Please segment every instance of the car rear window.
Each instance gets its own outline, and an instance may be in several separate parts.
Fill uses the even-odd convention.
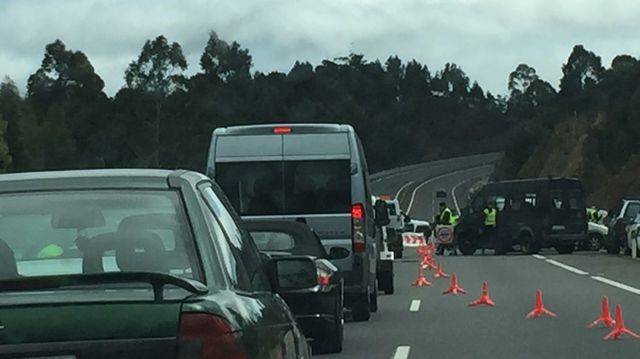
[[[350,189],[350,162],[346,160],[315,160],[307,161],[226,162],[216,164],[216,182],[221,186],[236,209],[242,215],[316,214],[349,213],[351,201]]]
[[[114,190],[85,191],[63,191],[0,195],[0,257],[4,258],[0,266],[0,277],[7,279],[12,277],[117,272],[157,272],[176,275],[192,279],[200,279],[197,259],[192,234],[179,196],[175,191]]]

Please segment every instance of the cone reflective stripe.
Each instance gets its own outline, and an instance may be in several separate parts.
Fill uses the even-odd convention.
[[[418,287],[431,286],[432,283],[428,281],[424,275],[422,268],[419,265],[418,270],[418,276],[416,280],[410,285],[413,287]]]
[[[614,325],[615,322],[611,316],[609,310],[609,302],[607,296],[602,296],[601,305],[601,312],[599,317],[587,325],[588,328],[592,328],[602,323],[605,327],[610,328]]]
[[[556,314],[545,308],[542,302],[542,292],[539,288],[536,292],[535,302],[535,306],[533,310],[526,315],[526,319],[535,318],[537,318],[543,315],[543,314],[552,317],[556,317]]]
[[[481,294],[479,298],[469,303],[468,306],[476,306],[480,305],[495,306],[495,304],[493,300],[489,297],[488,290],[488,285],[486,281],[482,284],[481,290]]]
[[[433,275],[434,278],[448,278],[449,276],[449,275],[443,272],[442,269],[441,265],[438,263],[436,263],[435,270],[434,274]]]
[[[640,335],[637,334],[630,330],[625,327],[620,305],[616,305],[615,312],[615,322],[613,330],[602,339],[607,340],[617,340],[623,335],[627,335],[635,339],[640,339]]]
[[[443,295],[448,294],[458,295],[459,294],[466,294],[466,292],[463,288],[458,285],[457,277],[455,273],[454,272],[451,276],[451,280],[449,288],[448,288],[442,293]]]

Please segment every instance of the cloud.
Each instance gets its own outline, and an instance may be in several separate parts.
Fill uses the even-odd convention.
[[[123,74],[129,62],[135,59],[145,41],[160,34],[182,45],[192,74],[199,70],[198,60],[210,30],[214,30],[226,41],[237,41],[252,52],[255,70],[267,72],[274,70],[287,71],[297,59],[317,64],[324,59],[342,56],[351,51],[365,54],[367,59],[384,61],[388,56],[397,54],[405,61],[415,59],[427,65],[433,73],[447,62],[459,63],[471,78],[493,92],[505,93],[507,75],[520,63],[527,63],[536,68],[541,76],[556,86],[561,76],[561,67],[573,45],[580,43],[603,57],[606,66],[616,54],[627,53],[636,56],[640,43],[639,31],[636,23],[640,13],[640,3],[633,0],[608,2],[597,0],[569,1],[541,0],[519,1],[487,0],[309,0],[159,1],[145,0],[129,1],[69,0],[2,0],[0,7],[0,76],[9,75],[23,88],[27,78],[40,64],[45,45],[59,37],[69,48],[85,52],[106,84],[106,93],[113,94],[124,84]]]

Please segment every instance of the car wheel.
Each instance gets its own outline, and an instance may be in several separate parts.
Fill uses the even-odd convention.
[[[555,248],[558,252],[560,254],[572,254],[575,248],[575,244],[573,243],[569,243],[571,244],[559,244],[555,246]]]
[[[586,246],[586,249],[592,251],[599,251],[602,247],[602,245],[604,241],[603,236],[597,233],[590,233],[589,236]]]
[[[470,239],[467,235],[463,234],[461,234],[459,243],[458,244],[458,248],[463,255],[468,256],[475,254],[477,247]]]
[[[537,254],[539,251],[539,247],[534,238],[528,233],[524,233],[520,235],[520,239],[521,249],[524,254]]]
[[[385,294],[389,295],[394,293],[394,281],[393,266],[391,269],[380,272],[378,278],[379,289],[383,291]]]
[[[370,294],[370,301],[369,299],[370,307],[370,312],[375,314],[378,310],[378,289],[377,280],[374,285],[374,289]]]
[[[364,293],[359,295],[354,301],[352,308],[352,319],[357,322],[366,321],[370,320],[370,305],[369,301],[370,297],[368,293]]]
[[[401,249],[397,249],[399,250],[394,251],[394,256],[396,259],[400,259],[403,258],[403,250]]]
[[[620,250],[620,246],[618,242],[617,241],[609,240],[606,244],[606,250],[608,254],[615,254],[615,255],[619,254]]]
[[[342,352],[344,337],[344,325],[342,293],[337,299],[336,310],[334,314],[335,320],[327,325],[325,330],[322,333],[322,337],[314,340],[312,346],[313,350],[313,354],[317,354],[338,353]]]

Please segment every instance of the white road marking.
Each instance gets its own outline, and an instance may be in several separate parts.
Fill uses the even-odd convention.
[[[577,268],[570,266],[554,260],[552,259],[545,259],[545,261],[551,264],[577,274],[583,275],[587,275],[590,273],[581,270]]]
[[[398,346],[393,357],[393,359],[407,359],[409,355],[410,351],[410,346]]]
[[[462,170],[451,172],[434,177],[430,178],[426,180],[416,187],[412,193],[410,202],[406,212],[408,214],[410,214],[417,192],[424,186],[432,182],[440,179],[446,177],[479,169],[485,167],[489,167],[493,165],[481,165],[483,166],[478,166]]]
[[[412,312],[416,312],[419,311],[421,302],[421,300],[412,300],[410,306],[409,310]]]
[[[394,199],[398,199],[399,194],[407,187],[415,182],[413,181],[409,181],[400,188],[396,193]]]
[[[546,260],[546,257],[538,254],[533,254],[532,256],[535,258],[544,260],[545,258]]]
[[[614,281],[600,276],[591,276],[591,278],[597,281],[616,287],[630,292],[636,294],[640,295],[640,289],[633,287],[629,286],[625,284]]]

